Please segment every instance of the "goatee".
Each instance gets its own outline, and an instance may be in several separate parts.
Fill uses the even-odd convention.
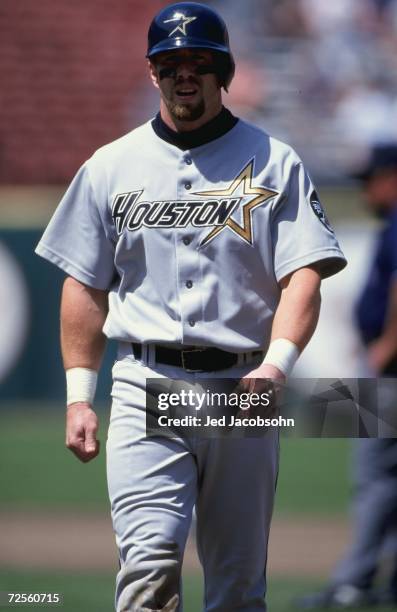
[[[192,105],[180,103],[171,104],[169,109],[170,113],[174,119],[181,121],[194,121],[200,118],[204,114],[205,110],[205,104],[203,99],[196,105]]]

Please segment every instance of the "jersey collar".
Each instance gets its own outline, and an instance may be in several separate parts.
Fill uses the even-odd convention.
[[[177,132],[168,127],[162,119],[159,112],[151,123],[153,129],[157,136],[182,150],[188,150],[208,143],[222,136],[232,129],[239,120],[239,119],[223,106],[221,111],[218,115],[203,126],[195,130],[187,132]]]

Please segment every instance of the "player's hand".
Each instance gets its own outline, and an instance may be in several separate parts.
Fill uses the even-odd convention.
[[[67,406],[66,417],[66,445],[76,456],[81,462],[87,462],[99,455],[100,445],[96,437],[99,425],[98,418],[96,414],[89,403],[83,402],[77,402]]]
[[[277,368],[269,364],[261,364],[260,366],[250,371],[241,379],[240,383],[241,389],[252,394],[254,392],[259,393],[267,388],[267,384],[266,379],[271,379],[276,382],[285,383],[286,379],[285,375]]]
[[[249,372],[240,380],[235,391],[240,394],[243,393],[252,395],[254,393],[259,395],[264,394],[268,395],[270,401],[269,405],[265,407],[261,406],[252,406],[244,411],[240,411],[237,416],[256,417],[254,416],[270,417],[275,416],[277,409],[277,401],[279,392],[281,388],[278,384],[282,385],[286,379],[285,375],[279,370],[273,366],[267,364],[263,364]]]

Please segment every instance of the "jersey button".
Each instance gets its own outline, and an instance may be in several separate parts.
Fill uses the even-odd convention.
[[[189,237],[184,237],[183,240],[184,245],[186,245],[186,246],[190,244],[191,240]]]
[[[185,188],[186,190],[190,190],[192,186],[190,182],[186,182],[185,184]]]
[[[189,289],[193,287],[193,282],[190,280],[189,279],[186,283],[186,287]]]
[[[191,319],[189,321],[189,325],[192,327],[194,327],[196,323],[195,320]]]
[[[185,162],[187,165],[191,165],[192,163],[192,161],[191,156],[190,158],[189,156],[185,158]]]

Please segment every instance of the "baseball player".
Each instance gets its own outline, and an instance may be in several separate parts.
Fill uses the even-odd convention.
[[[180,577],[183,554],[194,505],[197,513],[197,543],[205,580],[205,611],[265,611],[267,545],[278,466],[278,431],[271,428],[261,437],[191,439],[148,437],[145,430],[145,391],[147,378],[166,377],[194,383],[204,378],[238,378],[247,386],[251,378],[285,380],[315,328],[319,312],[321,279],[338,272],[347,264],[303,164],[291,148],[235,116],[222,105],[222,89],[228,90],[235,68],[225,24],[219,15],[206,5],[182,1],[164,8],[150,23],[147,56],[151,80],[161,96],[158,116],[98,151],[80,168],[37,246],[37,253],[67,272],[61,303],[61,343],[67,382],[67,445],[83,462],[93,459],[100,450],[96,436],[98,421],[93,406],[96,381],[106,338],[118,340],[118,359],[113,368],[112,406],[107,443],[107,477],[113,523],[120,560],[115,599],[116,611],[182,610]]]

